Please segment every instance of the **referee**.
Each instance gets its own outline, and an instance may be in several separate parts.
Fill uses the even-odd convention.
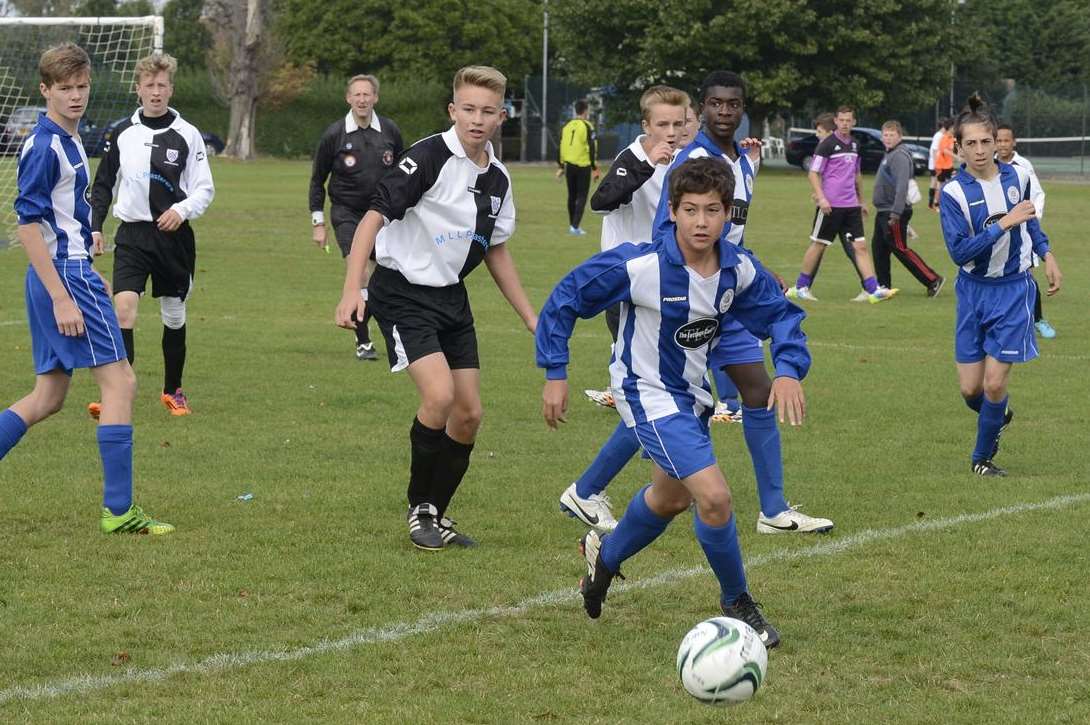
[[[403,153],[403,141],[399,130],[393,121],[374,112],[374,107],[379,99],[379,81],[374,75],[356,75],[348,81],[345,100],[351,108],[344,119],[336,121],[326,129],[315,152],[309,194],[309,204],[315,245],[327,248],[324,212],[327,178],[331,206],[330,215],[335,237],[344,258],[349,254],[355,229],[369,207],[378,181]],[[368,333],[369,309],[361,321],[355,322],[357,360],[377,360],[377,355]]]
[[[92,231],[96,254],[103,252],[102,226],[113,201],[113,215],[121,221],[116,234],[112,285],[115,306],[128,359],[131,365],[135,357],[133,332],[140,298],[151,276],[153,297],[159,298],[163,325],[164,388],[160,399],[174,417],[192,413],[181,384],[186,355],[186,302],[192,289],[196,258],[195,237],[188,221],[200,217],[211,203],[215,192],[202,134],[169,106],[177,63],[169,54],[156,53],[139,60],[135,67],[136,91],[141,107],[114,130],[96,174],[91,197]],[[91,403],[88,411],[97,419],[100,404]]]

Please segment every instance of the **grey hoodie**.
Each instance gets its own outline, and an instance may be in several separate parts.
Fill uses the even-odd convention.
[[[914,161],[903,141],[886,152],[877,172],[872,199],[874,205],[879,212],[891,212],[901,216],[908,205],[906,199],[909,180],[914,176]]]

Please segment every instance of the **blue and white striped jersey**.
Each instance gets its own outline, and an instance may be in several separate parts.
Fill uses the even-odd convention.
[[[87,156],[79,140],[42,114],[32,133],[25,141],[20,154],[17,176],[18,194],[14,204],[20,225],[38,224],[53,259],[89,259],[92,242],[90,222],[90,182]]]
[[[701,130],[693,141],[676,154],[662,183],[662,191],[652,228],[655,238],[671,234],[674,228],[669,215],[669,179],[672,172],[678,165],[690,158],[721,157],[732,167],[735,182],[734,199],[731,210],[731,220],[724,228],[720,239],[742,247],[744,230],[753,193],[754,180],[759,166],[759,162],[755,165],[735,142],[735,151],[738,157],[733,161]]]
[[[943,188],[940,201],[941,225],[947,248],[953,261],[961,267],[961,275],[978,280],[995,280],[1022,275],[1032,266],[1033,252],[1042,257],[1049,251],[1048,237],[1041,231],[1038,221],[1034,218],[1005,232],[997,222],[1022,200],[1031,200],[1030,174],[1026,169],[999,162],[999,174],[989,180],[978,180],[966,171],[964,166]]]
[[[620,415],[629,426],[685,411],[698,415],[715,405],[706,375],[709,364],[716,365],[720,328],[733,318],[758,337],[772,337],[771,351],[777,374],[802,379],[810,367],[810,358],[801,324],[806,314],[786,299],[774,278],[750,255],[737,252],[734,245],[719,243],[720,271],[705,279],[686,266],[673,232],[648,244],[627,243],[589,258],[558,283],[540,313],[536,335],[537,363],[550,379],[566,379],[569,356],[568,342],[577,318],[589,318],[620,302],[620,330],[610,365],[611,385]]]

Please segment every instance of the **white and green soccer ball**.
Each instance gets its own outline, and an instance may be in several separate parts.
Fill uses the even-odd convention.
[[[739,704],[752,698],[764,681],[767,669],[767,651],[759,636],[751,626],[737,619],[719,616],[701,622],[692,628],[682,640],[677,656],[677,671],[684,688],[697,699],[708,704]]]

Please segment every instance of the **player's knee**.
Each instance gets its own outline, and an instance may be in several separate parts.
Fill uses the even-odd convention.
[[[447,420],[451,414],[454,404],[454,395],[452,390],[439,388],[426,391],[421,400],[421,407],[428,416],[434,419],[443,420]]]
[[[962,384],[960,387],[961,396],[967,401],[973,400],[980,396],[983,392],[983,386],[980,384]]]
[[[37,410],[37,417],[39,420],[52,415],[58,412],[62,409],[65,399],[65,394],[57,391],[37,391],[35,398],[35,406]]]
[[[745,381],[737,386],[744,405],[750,408],[765,407],[771,394],[771,382],[765,375],[763,380],[757,379]]]
[[[711,526],[724,526],[728,521],[732,512],[732,497],[729,489],[725,488],[702,492],[697,499],[697,512],[703,522]]]
[[[479,403],[467,405],[462,404],[454,406],[451,412],[450,419],[451,423],[459,429],[470,433],[474,433],[479,429],[483,415],[483,411],[482,407]]]
[[[1006,378],[991,378],[986,376],[983,385],[983,391],[986,397],[994,401],[1000,401],[1006,394]]]
[[[176,297],[163,297],[160,302],[162,323],[165,327],[176,330],[182,328],[186,323],[186,305],[184,300]]]

